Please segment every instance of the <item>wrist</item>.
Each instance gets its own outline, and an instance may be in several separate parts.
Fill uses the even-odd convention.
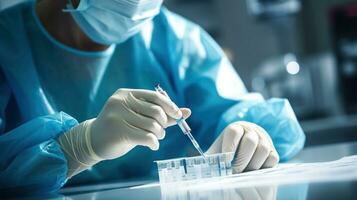
[[[103,159],[95,154],[91,143],[90,130],[92,120],[87,120],[78,125],[67,132],[61,135],[57,140],[67,160],[68,164],[68,177],[71,177],[103,160]]]
[[[83,125],[84,134],[84,138],[85,142],[86,150],[85,150],[89,156],[91,158],[95,161],[100,161],[105,160],[99,156],[94,149],[96,149],[95,148],[92,141],[93,141],[92,129],[92,125],[95,120],[95,118],[92,119],[88,120],[87,120],[82,123]]]

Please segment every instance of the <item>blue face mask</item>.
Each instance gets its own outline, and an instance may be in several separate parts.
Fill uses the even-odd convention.
[[[143,26],[159,13],[163,0],[81,0],[77,9],[74,9],[70,2],[67,7],[69,8],[64,11],[70,12],[76,22],[85,34],[94,41],[98,43],[107,45],[124,42],[127,39],[140,31]]]

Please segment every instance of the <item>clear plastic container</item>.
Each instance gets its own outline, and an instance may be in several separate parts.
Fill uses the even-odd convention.
[[[206,178],[218,177],[230,175],[232,174],[231,160],[232,162],[234,154],[235,153],[231,152],[229,153],[225,153],[209,155],[206,155],[206,160],[201,156],[180,158],[167,160],[155,161],[157,163],[160,183],[167,183],[183,181],[199,179]]]

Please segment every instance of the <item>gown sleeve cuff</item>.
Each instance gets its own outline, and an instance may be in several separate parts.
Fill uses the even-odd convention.
[[[6,191],[6,193],[13,191],[33,194],[38,193],[47,193],[59,190],[67,182],[67,162],[59,144],[55,140],[58,136],[78,124],[76,120],[67,114],[61,112],[56,114],[36,118],[26,123],[11,131],[0,136],[0,191]]]

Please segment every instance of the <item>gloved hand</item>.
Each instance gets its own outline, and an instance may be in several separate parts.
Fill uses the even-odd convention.
[[[115,94],[111,96],[100,113],[97,118],[85,121],[59,137],[58,141],[64,151],[69,164],[69,169],[68,176],[70,177],[102,160],[117,158],[125,154],[136,146],[139,145],[148,147],[153,150],[159,150],[159,141],[165,137],[165,128],[176,124],[176,120],[184,116],[186,119],[192,112],[186,108],[180,109],[167,97],[154,91],[147,90],[119,89]]]
[[[233,173],[240,173],[244,171],[248,171],[255,170],[262,168],[267,168],[274,167],[279,161],[279,156],[276,150],[270,137],[263,128],[255,124],[247,122],[240,121],[231,124],[225,128],[221,134],[211,146],[206,153],[211,154],[226,152],[235,152],[235,156],[232,162]]]

